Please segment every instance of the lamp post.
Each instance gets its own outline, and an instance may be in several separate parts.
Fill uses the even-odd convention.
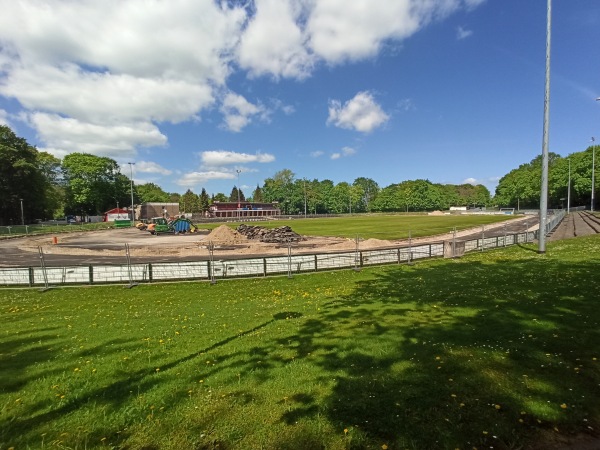
[[[20,198],[21,216],[21,221],[23,226],[25,225],[24,220],[24,215],[23,200],[24,199]]]
[[[133,165],[135,165],[135,162],[128,162],[127,164],[131,165],[130,166],[130,182],[131,202],[131,225],[134,226],[135,218],[134,206],[133,185]]]
[[[570,159],[569,157],[568,164],[568,182],[567,209],[567,214],[571,213],[570,212],[570,196],[571,176],[571,168]]]
[[[307,213],[307,198],[306,183],[306,179],[304,178],[304,215],[306,219]]]
[[[240,186],[239,188],[240,180],[240,175],[241,171],[240,169],[236,169],[238,182],[237,193],[237,210],[238,218],[240,215],[240,210],[241,206],[240,197]]]
[[[592,213],[594,211],[595,203],[594,199],[595,185],[595,146],[592,146],[592,156],[593,154],[592,163],[592,176],[591,197],[591,209]]]
[[[546,250],[546,235],[548,188],[548,162],[549,158],[548,151],[549,125],[549,111],[550,89],[550,66],[551,44],[551,0],[547,0],[547,19],[546,42],[545,86],[544,103],[543,129],[542,160],[542,168],[540,204],[540,222],[538,234],[538,254],[545,254]]]

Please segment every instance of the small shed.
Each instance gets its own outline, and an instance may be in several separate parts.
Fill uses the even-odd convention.
[[[105,212],[103,216],[103,220],[104,222],[120,220],[131,220],[131,216],[128,209],[120,208],[114,208],[110,210]]]

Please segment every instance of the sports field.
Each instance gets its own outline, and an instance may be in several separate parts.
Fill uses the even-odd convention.
[[[532,244],[475,254],[460,259],[427,261],[418,264],[312,274],[303,276],[221,282],[142,285],[130,290],[117,286],[49,290],[0,290],[0,448],[265,449],[528,448],[557,448],[569,439],[587,443],[600,426],[600,322],[598,265],[600,261],[600,239],[595,236],[551,243],[545,256],[538,255]]]

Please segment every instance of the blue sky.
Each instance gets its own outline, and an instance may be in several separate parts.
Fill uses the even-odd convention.
[[[135,183],[155,182],[168,192],[202,191],[230,193],[237,181],[248,196],[255,186],[282,169],[291,169],[298,178],[352,182],[356,177],[371,177],[382,187],[409,179],[426,178],[435,183],[482,183],[493,192],[499,178],[542,152],[542,138],[547,0],[262,0],[248,1],[176,0],[147,2],[143,0],[0,0],[0,120],[30,143],[61,158],[76,151],[114,158],[129,177],[128,161],[133,161]],[[600,39],[600,0],[553,0],[550,118],[550,151],[565,155],[588,148],[592,136],[600,137]]]

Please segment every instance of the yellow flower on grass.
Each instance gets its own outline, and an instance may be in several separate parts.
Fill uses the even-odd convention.
[[[494,406],[496,410],[500,410],[501,409],[501,405],[497,404],[494,405]]]
[[[384,450],[387,450],[388,448],[389,447],[385,444],[384,444],[380,447]]]
[[[559,406],[563,409],[567,409],[567,405],[568,404],[564,403]]]

